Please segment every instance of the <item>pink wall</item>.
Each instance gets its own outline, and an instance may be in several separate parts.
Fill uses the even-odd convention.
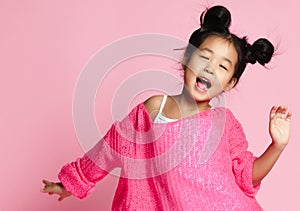
[[[227,104],[243,124],[249,141],[250,148],[257,156],[263,151],[270,141],[268,133],[268,112],[273,104],[288,104],[293,113],[291,142],[274,168],[264,181],[257,198],[265,210],[279,211],[284,210],[299,210],[300,169],[299,165],[300,131],[296,127],[299,123],[299,111],[300,103],[295,91],[298,89],[299,33],[298,25],[299,15],[297,1],[286,3],[279,1],[227,1],[223,0],[217,1],[161,1],[157,0],[147,1],[132,0],[128,1],[60,1],[56,0],[48,1],[20,1],[0,1],[0,67],[1,71],[0,84],[0,131],[1,146],[0,151],[0,188],[0,211],[41,210],[45,211],[60,210],[109,210],[117,181],[116,176],[108,176],[98,184],[94,193],[84,200],[69,198],[59,204],[54,196],[49,197],[40,193],[41,179],[46,178],[56,181],[58,171],[63,164],[72,160],[83,153],[81,145],[77,140],[73,124],[72,109],[72,100],[77,80],[83,67],[96,52],[113,41],[135,34],[148,33],[170,34],[186,41],[192,31],[197,27],[199,14],[206,5],[223,4],[231,10],[233,19],[232,30],[241,35],[248,35],[251,42],[260,36],[265,36],[279,45],[278,55],[270,65],[271,70],[266,70],[258,65],[249,66],[238,87],[227,96]],[[106,83],[106,89],[111,90],[118,86],[117,77],[126,78],[130,74],[145,69],[161,69],[160,62],[147,61],[141,66],[133,60],[124,66],[124,72],[118,74],[110,79],[112,83]],[[108,128],[111,119],[104,120],[107,99],[105,93],[100,91],[97,95],[96,104],[97,120],[99,127]]]

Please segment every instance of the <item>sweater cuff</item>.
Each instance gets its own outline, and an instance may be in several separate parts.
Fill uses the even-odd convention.
[[[77,161],[69,164],[67,164],[63,167],[58,175],[58,177],[61,182],[66,190],[72,194],[74,196],[80,199],[82,199],[86,197],[90,192],[92,192],[95,187],[95,184],[86,180],[80,168],[79,168],[75,166],[79,164],[79,158]]]
[[[244,168],[247,169],[244,176],[248,179],[245,179],[243,186],[244,191],[247,196],[251,197],[255,197],[255,196],[260,188],[261,184],[261,182],[260,182],[255,186],[253,186],[253,167],[254,161],[258,158],[254,156],[253,156],[251,160],[248,164],[249,165],[248,168]]]

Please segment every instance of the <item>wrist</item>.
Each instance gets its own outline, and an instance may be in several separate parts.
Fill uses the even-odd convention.
[[[273,141],[270,145],[271,148],[279,152],[282,152],[285,148],[287,144],[285,144],[277,143]]]

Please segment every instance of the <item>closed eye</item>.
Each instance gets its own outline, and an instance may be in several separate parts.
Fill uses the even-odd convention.
[[[200,54],[200,58],[204,59],[205,60],[209,60],[209,58],[205,56],[201,55]]]
[[[225,66],[221,65],[220,66],[221,68],[227,71],[227,68]]]

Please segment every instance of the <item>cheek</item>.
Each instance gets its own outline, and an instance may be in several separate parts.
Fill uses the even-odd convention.
[[[231,75],[233,74],[229,74],[226,72],[219,72],[217,75],[216,80],[217,80],[216,82],[223,88],[225,88],[230,82],[232,77]]]
[[[184,72],[184,82],[187,83],[192,82],[190,81],[196,80],[196,76],[195,74],[191,69],[187,68],[186,69]]]
[[[196,55],[192,56],[187,66],[187,68],[188,68],[196,72],[197,72],[204,69],[209,63],[209,62],[200,58],[198,57],[200,56],[194,56]]]

